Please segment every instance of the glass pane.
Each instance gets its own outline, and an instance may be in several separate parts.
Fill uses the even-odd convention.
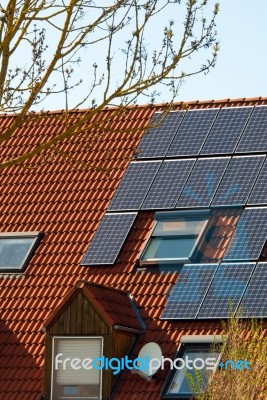
[[[194,246],[195,242],[195,238],[182,238],[162,237],[160,238],[156,237],[152,237],[150,241],[143,257],[144,260],[155,259],[169,259],[188,258]]]
[[[190,350],[184,352],[183,357],[182,357],[184,361],[186,357],[189,361],[189,367],[191,368],[193,366],[193,369],[188,369],[186,367],[177,371],[174,376],[169,387],[167,394],[177,394],[187,396],[193,394],[192,387],[189,382],[191,376],[194,383],[195,383],[195,387],[199,388],[200,391],[203,390],[208,381],[209,374],[214,371],[210,370],[207,370],[205,360],[208,358],[213,358],[217,359],[219,357],[219,353],[216,353],[205,350]],[[196,361],[194,365],[195,359]]]
[[[66,395],[77,395],[79,394],[78,392],[78,388],[79,390],[78,386],[64,386],[63,389],[63,394]]]
[[[0,238],[0,268],[19,268],[21,265],[24,259],[28,253],[35,239],[36,238]]]
[[[52,400],[79,399],[90,400],[100,400],[101,386],[101,370],[94,368],[92,365],[94,359],[101,357],[102,342],[102,338],[92,338],[84,337],[66,338],[54,338],[53,371],[52,370],[53,378]]]
[[[178,219],[172,220],[158,221],[155,229],[152,236],[175,235],[199,235],[207,219],[192,219],[180,218]]]

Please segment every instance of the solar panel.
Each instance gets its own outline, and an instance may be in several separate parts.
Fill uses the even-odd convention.
[[[243,298],[241,302],[239,310],[244,317],[253,318],[267,318],[267,284],[266,286],[267,278],[267,263],[262,263],[257,264],[251,279],[246,290]]]
[[[199,159],[196,163],[190,176],[177,203],[176,208],[187,207],[197,207],[202,206],[206,207],[209,206],[212,199],[225,170],[229,162],[230,158],[220,158],[212,159]]]
[[[255,107],[245,130],[237,147],[236,153],[240,153],[247,152],[249,153],[258,152],[267,152],[267,107],[265,106],[260,107]]]
[[[219,113],[203,147],[200,153],[205,155],[212,154],[226,154],[233,153],[236,146],[239,138],[244,129],[253,108],[251,107],[244,107],[240,108],[222,108]]]
[[[178,111],[176,112],[171,112],[164,117],[163,113],[159,114],[159,113],[154,114],[150,122],[151,126],[156,125],[156,126],[148,130],[143,136],[141,140],[137,149],[137,159],[154,158],[163,158],[166,154],[168,148],[180,124],[185,113],[185,111]]]
[[[247,157],[236,157],[232,158],[221,181],[212,203],[212,206],[239,205],[243,205],[245,204],[254,184],[264,160],[263,156],[253,157],[249,156]]]
[[[261,171],[258,177],[254,187],[248,201],[248,204],[267,204],[267,159],[266,159],[263,166]]]
[[[119,253],[134,221],[137,213],[125,213],[123,214],[116,213],[112,214],[106,214],[103,218],[87,250],[81,263],[81,265],[90,265],[113,264],[116,260]]]
[[[234,314],[238,306],[246,288],[255,266],[255,263],[231,264],[222,263],[218,268],[213,281],[209,289],[197,316],[197,318],[228,318],[233,314]]]
[[[182,267],[177,283],[173,287],[164,310],[160,318],[163,319],[191,319],[196,318],[197,313],[200,306],[211,282],[218,266],[217,264],[187,264]]]
[[[264,246],[267,236],[267,207],[263,208],[246,208],[242,214],[240,218],[237,226],[233,236],[228,247],[224,257],[224,261],[235,261],[258,260]]]
[[[155,209],[174,208],[178,198],[191,171],[195,162],[194,158],[189,160],[164,161],[161,166],[143,204],[142,209]]]
[[[167,153],[167,156],[174,157],[172,156],[191,155],[198,155],[203,144],[215,119],[219,109],[211,109],[207,110],[188,110],[179,128]]]
[[[148,162],[134,162],[130,163],[110,204],[108,208],[109,211],[134,210],[139,210],[152,183],[161,164],[159,161],[155,162],[146,161]]]

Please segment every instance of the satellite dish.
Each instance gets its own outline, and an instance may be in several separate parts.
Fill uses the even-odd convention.
[[[138,355],[136,362],[138,368],[133,368],[131,373],[137,373],[142,376],[145,380],[150,381],[152,376],[157,372],[161,365],[162,359],[162,352],[160,347],[157,343],[153,342],[149,342],[142,347]]]

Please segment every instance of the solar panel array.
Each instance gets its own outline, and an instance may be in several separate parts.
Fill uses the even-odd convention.
[[[152,128],[145,133],[136,152],[138,160],[130,163],[108,208],[108,213],[103,220],[84,258],[88,264],[114,263],[122,242],[127,235],[130,215],[129,211],[150,210],[198,209],[202,207],[221,208],[219,207],[246,206],[224,257],[224,262],[258,261],[267,237],[267,219],[266,215],[267,197],[267,106],[256,107],[231,107],[219,109],[196,109],[172,112],[163,118],[163,113],[155,113],[152,119]],[[108,222],[112,220],[111,214],[114,215],[114,227],[122,232],[123,240],[110,241],[108,236],[117,237]],[[120,228],[119,219],[115,215],[124,215],[126,219],[125,231]],[[100,244],[106,241],[111,244],[107,252]]]
[[[220,181],[229,162],[230,158],[228,156],[227,158],[199,159],[196,164],[184,188],[182,193],[176,206],[178,208],[191,207],[195,208],[200,206],[205,207],[209,206]]]
[[[81,263],[83,265],[92,265],[113,264],[115,261],[123,245],[133,223],[136,217],[137,213],[122,213],[124,214],[115,213],[113,214],[106,214],[103,218],[89,246]]]
[[[261,254],[267,238],[267,207],[263,208],[246,208],[243,212],[239,220],[233,236],[223,259],[225,261],[235,261],[258,260]]]
[[[252,277],[245,292],[244,296],[240,304],[240,308],[239,310],[242,316],[246,317],[263,318],[267,318],[267,284],[266,286],[267,278],[267,263],[258,263],[256,267]]]
[[[223,178],[219,186],[211,206],[241,205],[245,205],[254,184],[259,173],[264,160],[263,155],[258,157],[236,157],[232,158]]]
[[[254,268],[255,264],[250,263],[238,264],[224,263],[219,266],[212,283],[198,313],[198,318],[228,318],[235,313],[243,295]]]
[[[184,265],[179,275],[178,281],[172,289],[171,293],[168,299],[167,304],[161,316],[161,319],[195,319],[199,308],[204,298],[213,278],[218,265],[216,264],[191,264],[189,265]]]
[[[236,153],[240,153],[267,152],[267,109],[266,105],[261,107],[255,107],[245,130],[237,147]]]
[[[137,159],[158,158],[163,158],[167,155],[169,157],[184,156],[210,155],[238,153],[244,153],[267,152],[267,106],[258,106],[256,107],[231,107],[219,109],[200,109],[185,111],[170,112],[165,118],[163,113],[155,113],[151,121],[152,128],[147,131],[142,138],[137,150]]]
[[[255,204],[255,205],[266,204],[267,198],[267,159],[265,159],[265,161],[261,171],[254,186],[251,194],[248,200],[248,204],[250,205]]]
[[[259,178],[250,204],[266,204],[267,200],[263,193],[267,191],[264,181],[266,180],[266,166],[261,170],[266,156],[255,156],[227,157],[205,158],[198,159],[195,164],[195,159],[175,160],[165,160],[161,166],[161,161],[131,162],[109,206],[108,211],[126,211],[144,209],[161,209],[178,208],[188,208],[214,206],[236,206],[245,205],[258,176]]]
[[[205,155],[216,154],[222,154],[233,153],[236,147],[238,141],[245,127],[249,117],[253,109],[252,107],[228,108],[222,108],[219,113],[203,147],[202,146],[201,154]]]
[[[155,113],[150,123],[153,128],[149,129],[143,136],[138,147],[137,152],[137,159],[140,159],[164,157],[179,126],[185,113],[184,111],[180,111],[176,112],[172,112],[167,115]]]
[[[160,166],[161,162],[157,161],[158,162],[132,162],[129,166],[125,173],[115,194],[108,208],[109,211],[137,210],[139,210],[152,183]]]
[[[187,264],[183,266],[178,278],[177,283],[173,286],[165,307],[161,315],[160,319],[218,319],[229,318],[233,315],[237,314],[244,317],[267,317],[267,288],[266,284],[267,276],[267,263],[226,263],[219,264]]]
[[[188,160],[164,161],[161,166],[151,187],[143,204],[142,209],[163,209],[174,208],[181,192],[188,177],[196,160],[192,159]]]
[[[186,113],[184,118],[166,155],[170,157],[186,155],[193,156],[198,155],[200,151],[205,139],[209,132],[218,112],[218,109],[211,109],[207,110],[190,110]]]

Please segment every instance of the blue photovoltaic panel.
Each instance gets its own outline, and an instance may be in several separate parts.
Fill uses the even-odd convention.
[[[217,264],[187,264],[183,266],[178,278],[178,280],[174,287],[173,287],[164,310],[160,318],[163,319],[192,319],[196,318],[197,313],[214,276],[216,270],[218,266]]]
[[[248,204],[252,205],[263,204],[267,204],[267,161],[265,158],[265,161],[261,171],[258,177],[254,187],[248,201]]]
[[[219,186],[212,203],[212,206],[238,205],[242,205],[246,204],[249,195],[252,189],[260,170],[264,160],[264,156],[257,156],[253,157],[247,156],[249,157],[236,157],[232,158],[228,166]]]
[[[146,131],[141,140],[138,147],[137,152],[137,159],[154,158],[163,158],[166,154],[172,140],[180,124],[185,113],[184,111],[179,111],[175,112],[171,112],[164,117],[163,113],[159,114],[159,113],[154,114],[151,120],[150,124],[156,126]]]
[[[229,264],[224,263],[219,265],[212,283],[198,313],[197,318],[228,318],[233,314],[234,314],[240,302],[246,288],[255,266],[255,263],[233,264],[229,263]]]
[[[244,107],[240,108],[222,108],[219,113],[212,128],[202,149],[200,154],[226,154],[233,153],[236,147],[239,138],[245,127],[249,117],[253,108],[251,107]]]
[[[134,221],[137,213],[129,213],[119,214],[113,213],[115,214],[106,214],[103,218],[89,246],[81,263],[83,265],[90,265],[113,264],[116,260],[119,253]]]
[[[242,316],[250,318],[266,318],[267,316],[267,263],[258,263],[255,269],[253,274],[240,305],[239,311],[240,311]]]
[[[236,229],[228,247],[224,257],[224,261],[241,261],[258,260],[260,256],[265,243],[267,238],[267,208],[246,208],[243,212],[238,222]]]
[[[152,183],[161,164],[161,162],[134,162],[130,163],[110,204],[108,208],[109,211],[136,210],[139,210]]]
[[[236,153],[240,153],[267,152],[267,106],[263,106],[254,108],[253,112],[250,118],[246,128],[237,147]]]
[[[164,161],[161,166],[143,204],[142,209],[155,209],[174,208],[178,198],[191,171],[196,160],[191,159],[189,160]]]
[[[210,204],[220,181],[229,162],[230,158],[226,157],[228,158],[199,159],[195,165],[191,174],[176,205],[177,208],[186,207],[208,207]]]
[[[188,155],[198,155],[203,144],[215,119],[219,109],[211,109],[207,110],[188,110],[180,126],[168,151],[167,156],[171,157],[175,156]]]

